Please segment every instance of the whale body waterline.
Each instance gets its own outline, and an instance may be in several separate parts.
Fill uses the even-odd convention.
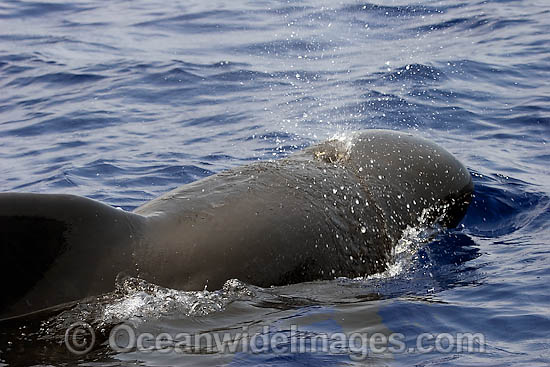
[[[129,212],[86,198],[64,194],[0,193],[0,255],[2,278],[6,280],[0,307],[0,317],[11,317],[111,291],[115,285],[115,278],[121,273],[141,278],[162,286],[184,290],[218,289],[227,280],[233,278],[264,287],[340,277],[359,277],[385,271],[392,249],[408,226],[429,225],[435,222],[448,227],[455,227],[464,215],[471,199],[473,184],[467,169],[447,151],[434,143],[407,133],[383,130],[369,130],[353,134],[349,139],[328,141],[305,149],[280,160],[259,162],[229,170],[180,187]]]

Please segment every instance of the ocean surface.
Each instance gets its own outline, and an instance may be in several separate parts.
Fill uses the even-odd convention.
[[[382,1],[176,1],[142,0],[22,1],[4,0],[0,4],[0,191],[80,194],[128,210],[174,188],[224,170],[259,160],[277,159],[322,140],[361,129],[380,128],[409,131],[437,142],[458,157],[474,176],[475,198],[458,229],[437,231],[426,240],[421,229],[403,238],[390,271],[364,279],[340,279],[264,289],[229,280],[224,289],[190,293],[161,288],[135,279],[121,281],[119,298],[84,306],[36,325],[20,325],[0,339],[0,365],[164,366],[168,365],[295,366],[541,366],[550,364],[550,7],[548,0]],[[185,351],[155,346],[116,351],[103,336],[88,354],[69,353],[63,339],[69,321],[81,320],[106,326],[126,325],[139,332],[199,335],[243,332],[270,337],[280,332],[279,342],[261,351],[221,351],[208,346],[188,345]],[[315,336],[360,333],[381,338],[396,334],[405,350],[355,349],[343,342],[330,350],[289,350],[293,331],[309,346],[318,342]],[[462,333],[481,334],[472,348],[465,350],[452,343]]]

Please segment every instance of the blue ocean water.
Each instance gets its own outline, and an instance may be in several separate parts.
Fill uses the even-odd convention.
[[[224,310],[195,317],[154,321],[153,328],[164,331],[230,330],[245,325],[263,324],[284,329],[294,321],[310,332],[401,332],[409,348],[422,333],[483,333],[485,352],[438,351],[373,354],[358,362],[346,348],[333,353],[211,353],[171,354],[98,351],[75,361],[88,365],[412,365],[515,365],[533,366],[550,364],[550,143],[550,5],[546,0],[386,1],[195,1],[8,1],[0,3],[0,191],[10,191],[78,194],[129,210],[178,186],[251,161],[279,158],[317,141],[358,129],[381,128],[410,131],[439,143],[457,156],[470,169],[475,181],[475,198],[460,228],[439,233],[434,240],[419,249],[396,274],[363,280],[342,279],[261,290],[259,299],[234,302]],[[42,355],[36,363],[65,364],[66,355]]]

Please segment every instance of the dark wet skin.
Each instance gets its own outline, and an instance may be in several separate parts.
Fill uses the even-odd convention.
[[[116,276],[122,272],[167,287],[184,290],[217,289],[228,279],[234,278],[263,287],[345,276],[350,278],[384,271],[393,247],[407,226],[428,225],[437,221],[447,227],[457,226],[467,208],[474,185],[466,168],[444,149],[426,140],[404,133],[379,130],[371,130],[355,134],[347,141],[333,140],[311,147],[281,160],[257,163],[233,169],[181,187],[139,207],[131,214],[89,199],[68,195],[0,193],[1,252],[3,279],[11,279],[0,307],[2,317],[18,315],[113,290]]]

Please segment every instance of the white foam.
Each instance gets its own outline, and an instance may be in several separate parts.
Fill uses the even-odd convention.
[[[117,282],[118,291],[122,293],[122,297],[116,299],[105,307],[102,317],[102,323],[112,323],[117,320],[129,320],[158,318],[173,315],[197,316],[210,314],[216,312],[223,311],[228,304],[237,299],[245,297],[252,297],[254,293],[251,287],[235,279],[228,280],[220,291],[182,291],[161,287],[137,278],[127,277]]]
[[[433,208],[424,209],[422,213],[418,219],[419,225],[414,227],[408,226],[403,232],[399,240],[392,250],[391,262],[387,262],[387,269],[383,272],[374,274],[366,277],[367,280],[374,279],[382,279],[391,278],[399,275],[406,271],[409,265],[421,247],[431,240],[435,234],[442,230],[437,224],[447,210],[448,206],[442,207],[443,213],[435,221],[436,224],[427,225],[428,219],[435,209]]]

